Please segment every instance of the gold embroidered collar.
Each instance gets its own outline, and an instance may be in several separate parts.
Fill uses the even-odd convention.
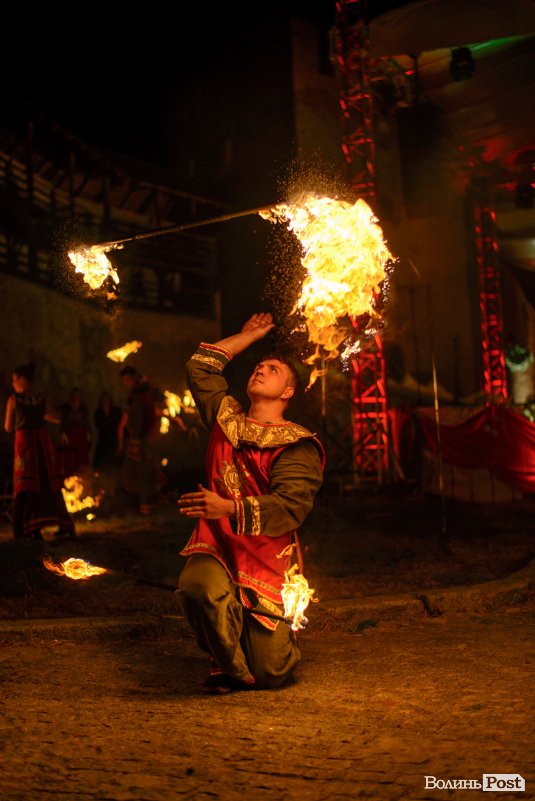
[[[314,437],[312,433],[303,427],[290,421],[282,424],[261,424],[247,418],[238,401],[230,396],[226,396],[221,403],[217,416],[217,420],[223,431],[231,443],[233,447],[238,448],[244,444],[252,444],[261,449],[277,447],[292,444],[302,439]]]

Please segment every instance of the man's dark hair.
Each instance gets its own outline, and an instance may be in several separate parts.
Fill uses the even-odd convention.
[[[20,365],[14,368],[13,373],[21,377],[27,379],[31,384],[34,378],[36,367],[35,362],[31,362],[26,364]]]
[[[300,376],[292,359],[283,353],[277,351],[273,351],[263,355],[259,362],[259,363],[269,359],[270,360],[276,360],[287,366],[290,376],[290,384],[294,389],[296,394],[300,387]]]
[[[126,365],[121,368],[120,372],[120,376],[122,377],[127,376],[131,376],[136,377],[140,375],[137,369],[132,366]]]

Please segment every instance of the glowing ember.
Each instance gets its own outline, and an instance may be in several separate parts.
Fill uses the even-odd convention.
[[[54,563],[49,557],[43,557],[43,564],[45,568],[60,575],[76,580],[85,580],[93,576],[101,575],[107,572],[105,568],[94,566],[82,559],[76,558],[70,558],[58,564]]]
[[[169,418],[175,418],[179,416],[182,410],[191,411],[196,407],[192,396],[189,390],[185,390],[183,398],[169,391],[164,391],[166,407],[160,420],[160,434],[168,433],[170,426],[170,422]]]
[[[142,346],[142,341],[131,341],[119,348],[112,350],[107,353],[107,358],[115,362],[123,362],[129,354],[136,353]]]
[[[186,389],[184,395],[182,399],[182,406],[188,409],[195,409],[196,405],[192,395],[189,389]]]
[[[64,487],[62,490],[68,512],[73,513],[86,508],[90,508],[98,506],[99,498],[95,498],[88,496],[84,497],[84,485],[82,480],[77,476],[69,476],[64,481]]]
[[[168,415],[172,417],[176,417],[180,412],[182,404],[181,398],[177,395],[169,391],[165,391],[164,394],[166,399],[166,403]]]
[[[285,582],[283,583],[281,593],[284,606],[284,614],[287,619],[292,620],[291,625],[292,630],[296,631],[304,628],[309,620],[303,615],[310,602],[316,602],[319,600],[313,597],[315,590],[310,588],[306,579],[303,575],[298,572],[298,565],[293,565],[288,572],[285,572]]]
[[[168,459],[166,458],[162,458],[161,462],[161,466],[165,467],[166,466],[168,465]]]
[[[103,284],[109,276],[115,284],[119,285],[119,277],[106,255],[109,250],[114,249],[109,247],[105,248],[97,246],[83,247],[77,250],[68,252],[68,256],[75,268],[75,273],[81,273],[84,281],[89,285],[91,289],[99,289]]]
[[[377,323],[381,318],[373,303],[386,276],[386,266],[394,260],[383,238],[383,233],[367,203],[360,198],[355,204],[307,194],[300,202],[279,205],[267,212],[262,212],[261,216],[273,222],[284,222],[300,241],[303,250],[302,263],[307,273],[293,311],[303,316],[310,342],[315,345],[315,354],[307,361],[315,365],[310,384],[323,372],[318,366],[322,361],[334,359],[339,353],[339,347],[348,337],[352,330],[346,318],[358,318],[366,314],[372,323]]]

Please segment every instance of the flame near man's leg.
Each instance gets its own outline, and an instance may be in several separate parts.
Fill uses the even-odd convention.
[[[284,615],[287,620],[291,621],[290,626],[292,630],[297,631],[304,628],[309,620],[303,615],[310,602],[316,602],[319,600],[314,597],[315,590],[309,587],[307,579],[299,571],[298,565],[294,564],[285,574],[285,580],[282,586],[281,594],[284,606]]]

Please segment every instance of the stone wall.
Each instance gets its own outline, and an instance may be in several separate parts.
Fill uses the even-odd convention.
[[[214,320],[132,310],[119,306],[113,315],[85,301],[78,301],[32,283],[0,273],[0,291],[3,301],[2,321],[4,332],[0,362],[0,370],[3,375],[3,409],[13,366],[33,360],[37,366],[35,387],[49,396],[55,404],[68,400],[71,388],[79,386],[91,411],[96,407],[101,392],[109,391],[119,405],[124,406],[126,395],[119,376],[120,366],[106,358],[107,352],[132,340],[141,340],[143,345],[139,352],[128,357],[127,361],[149,377],[161,388],[182,394],[186,386],[184,364],[200,340],[214,341],[220,337],[219,313]]]

